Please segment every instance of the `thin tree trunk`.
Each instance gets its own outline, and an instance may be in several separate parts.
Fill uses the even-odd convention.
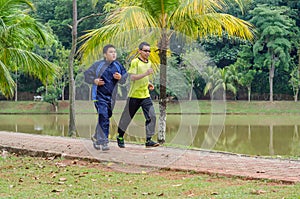
[[[93,87],[89,86],[89,96],[88,100],[91,101],[91,98],[92,88]]]
[[[193,88],[194,84],[192,79],[190,92],[189,99],[190,102],[192,99]]]
[[[65,87],[63,85],[62,90],[61,96],[62,94],[61,98],[62,96],[62,101],[64,101],[64,91]]]
[[[167,42],[168,44],[167,36],[165,31],[163,31],[161,40],[158,46],[159,47],[160,65],[160,94],[159,107],[160,113],[159,118],[158,135],[157,139],[159,143],[163,143],[165,142],[166,122],[166,117],[167,97],[166,92],[167,72]]]
[[[18,101],[18,75],[17,77],[18,74],[16,69],[15,73],[16,77],[16,81],[15,84],[16,82],[15,91],[15,101]]]
[[[68,135],[71,136],[75,136],[77,131],[76,129],[75,120],[75,89],[74,70],[74,65],[73,67],[74,62],[74,58],[76,50],[77,38],[77,1],[75,0],[73,0],[73,17],[72,36],[72,44],[71,51],[69,57],[69,102],[70,100],[69,109],[69,130]]]
[[[270,93],[270,101],[273,102],[273,82],[275,67],[275,62],[273,59],[272,63],[269,73],[269,79]]]
[[[251,86],[249,86],[247,87],[248,93],[248,102],[252,101],[251,100]]]
[[[298,74],[297,76],[298,78],[298,82],[299,80],[300,66],[300,46],[299,44],[298,51],[298,72],[297,70]],[[298,101],[299,87],[299,83],[298,83],[296,91],[296,94],[294,99],[296,103]]]

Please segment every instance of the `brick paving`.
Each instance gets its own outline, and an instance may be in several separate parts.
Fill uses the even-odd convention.
[[[272,159],[250,156],[239,155],[226,153],[220,153],[202,150],[191,150],[167,147],[162,146],[154,148],[145,148],[143,145],[131,144],[126,143],[126,148],[122,149],[117,147],[116,141],[111,141],[110,146],[110,150],[106,152],[94,150],[91,141],[87,139],[49,136],[41,135],[37,135],[0,131],[0,150],[22,154],[37,156],[61,156],[67,158],[83,159],[92,161],[107,162],[110,168],[126,172],[149,172],[158,169],[186,170],[209,174],[214,174],[226,176],[236,176],[248,179],[267,179],[287,183],[300,183],[300,160]]]

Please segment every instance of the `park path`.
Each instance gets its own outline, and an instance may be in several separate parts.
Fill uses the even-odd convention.
[[[110,144],[110,150],[106,152],[94,150],[91,141],[87,139],[38,135],[0,131],[0,150],[5,151],[35,156],[61,156],[67,158],[83,159],[85,160],[105,162],[110,167],[117,170],[127,172],[149,172],[161,168],[177,170],[186,170],[209,174],[214,174],[226,176],[237,176],[249,179],[268,179],[288,183],[300,183],[300,160],[271,159],[239,155],[226,153],[222,153],[200,150],[191,150],[167,147],[162,146],[154,148],[145,148],[143,145],[131,144],[126,143],[126,148],[122,149],[117,146],[116,142],[112,141]]]

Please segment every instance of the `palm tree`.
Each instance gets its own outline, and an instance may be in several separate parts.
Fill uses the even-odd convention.
[[[221,36],[225,31],[230,36],[238,36],[245,39],[253,39],[252,26],[248,23],[228,14],[220,13],[227,5],[225,0],[214,0],[216,1],[205,0],[117,0],[115,4],[109,4],[108,8],[112,8],[106,18],[103,27],[98,29],[92,30],[81,38],[85,41],[80,50],[83,54],[83,59],[95,58],[100,52],[104,44],[109,43],[114,43],[119,42],[118,45],[122,47],[130,47],[130,44],[137,46],[139,42],[145,40],[157,47],[160,65],[160,111],[158,137],[158,142],[164,142],[165,138],[167,97],[166,94],[166,80],[167,52],[169,48],[169,43],[172,36],[184,35],[181,38],[187,42],[191,42],[198,38],[202,38],[208,35],[217,35]],[[233,0],[241,5],[242,0]]]
[[[42,44],[46,42],[48,36],[43,26],[27,14],[34,9],[33,4],[27,0],[0,0],[0,90],[5,97],[12,98],[14,94],[14,89],[16,85],[10,73],[21,69],[22,71],[40,79],[45,84],[52,81],[57,73],[57,68],[55,65],[36,54],[31,51],[36,44]]]
[[[218,79],[216,83],[216,87],[213,89],[216,90],[216,91],[220,89],[224,91],[223,94],[223,99],[226,100],[226,91],[230,91],[234,94],[236,94],[236,88],[234,84],[233,80],[236,80],[237,77],[233,75],[229,72],[228,68],[222,68],[224,69],[219,69],[220,73],[220,79]]]
[[[217,89],[215,89],[219,80],[221,77],[220,71],[215,65],[214,67],[211,66],[204,68],[202,72],[201,73],[201,77],[205,80],[206,84],[203,92],[205,96],[209,91],[211,94],[211,99],[214,99],[214,95],[216,95],[216,93]]]
[[[230,65],[225,67],[226,77],[227,84],[231,84],[233,87],[234,88],[229,91],[232,91],[235,96],[234,96],[236,100],[236,94],[239,81],[239,78],[241,75],[238,71],[237,67],[234,65]]]
[[[206,85],[204,89],[204,95],[206,95],[208,91],[209,92],[211,93],[211,99],[215,99],[213,98],[218,94],[222,94],[223,99],[226,100],[226,91],[230,91],[236,94],[236,87],[234,86],[234,82],[237,78],[238,77],[234,75],[230,72],[229,72],[228,68],[219,69],[216,67],[206,67],[201,73],[202,78],[206,81]]]

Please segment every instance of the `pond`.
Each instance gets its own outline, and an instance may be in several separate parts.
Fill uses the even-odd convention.
[[[250,155],[273,156],[300,156],[300,136],[298,130],[300,123],[300,115],[214,115],[184,114],[171,114],[167,116],[166,143],[175,146],[189,146],[197,148]],[[37,114],[35,115],[0,115],[0,131],[6,131],[57,136],[67,136],[68,130],[68,115],[52,115]],[[97,119],[97,114],[78,114],[76,117],[76,123],[79,137],[85,138],[89,138],[93,135]],[[127,130],[126,141],[137,142],[141,143],[144,142],[145,133],[144,128],[144,119],[142,114],[137,114]],[[115,114],[111,119],[111,131],[110,138],[115,140],[117,129],[117,124],[121,114]]]

